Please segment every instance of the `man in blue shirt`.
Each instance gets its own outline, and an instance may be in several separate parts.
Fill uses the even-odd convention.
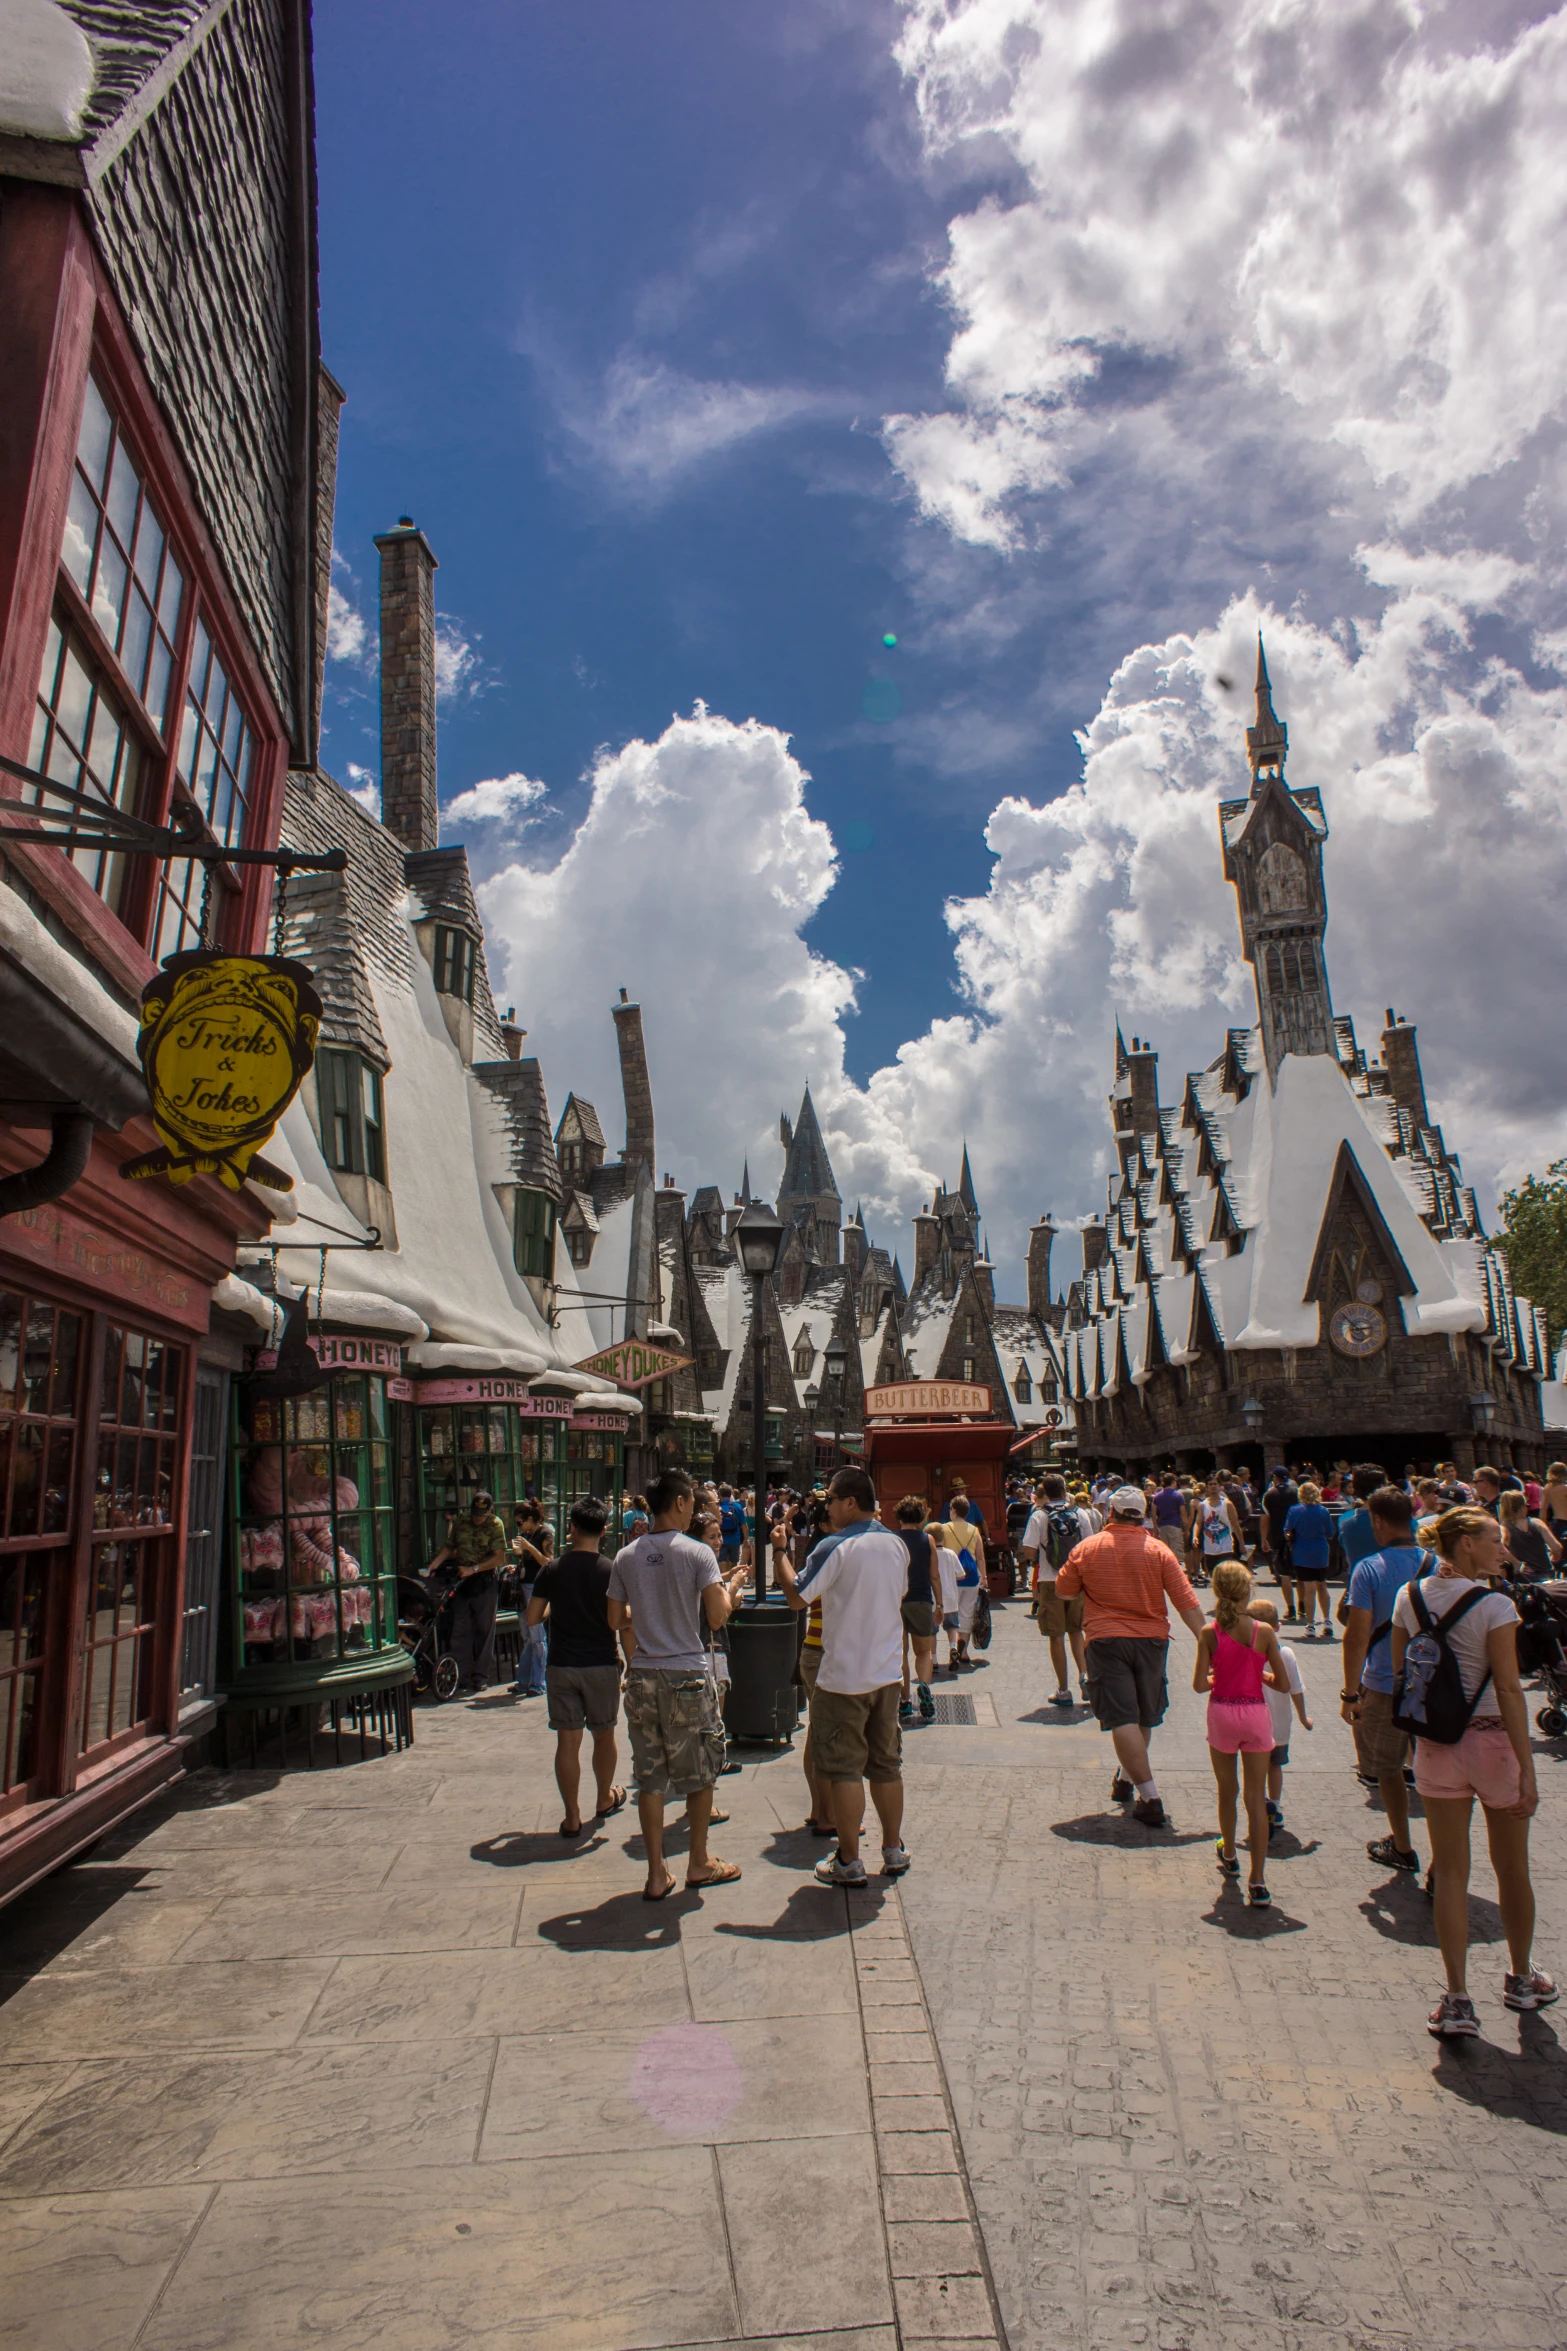
[[[1368,1505],[1370,1496],[1391,1483],[1380,1464],[1363,1463],[1352,1470],[1351,1489],[1354,1505],[1340,1516],[1336,1531],[1349,1571],[1381,1547],[1374,1532]]]
[[[725,1565],[735,1565],[739,1560],[746,1533],[746,1514],[742,1503],[735,1497],[731,1488],[726,1484],[719,1488],[720,1499],[719,1510],[721,1535],[720,1562]]]
[[[1368,1857],[1382,1866],[1418,1872],[1420,1859],[1410,1843],[1408,1794],[1403,1771],[1409,1759],[1409,1739],[1393,1724],[1392,1616],[1400,1591],[1427,1571],[1429,1560],[1412,1537],[1413,1508],[1408,1496],[1392,1485],[1382,1485],[1367,1497],[1366,1507],[1377,1548],[1359,1560],[1351,1571],[1344,1649],[1343,1719],[1352,1727],[1361,1777],[1375,1777],[1390,1833],[1367,1844]]]

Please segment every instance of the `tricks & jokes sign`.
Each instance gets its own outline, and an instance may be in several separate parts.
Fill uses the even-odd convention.
[[[145,1074],[160,1147],[123,1163],[120,1173],[128,1179],[163,1175],[178,1186],[199,1174],[213,1175],[236,1192],[247,1178],[276,1191],[292,1190],[293,1177],[257,1156],[311,1067],[323,1008],[308,965],[284,957],[244,956],[203,949],[171,956],[143,990],[137,1050]]]

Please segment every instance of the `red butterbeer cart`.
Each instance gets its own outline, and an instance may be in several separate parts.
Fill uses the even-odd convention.
[[[961,1485],[984,1519],[992,1598],[1006,1597],[1009,1578],[994,1571],[1005,1544],[1004,1482],[1008,1455],[1018,1436],[1012,1421],[995,1416],[989,1387],[968,1383],[918,1380],[871,1387],[865,1393],[865,1459],[885,1524],[894,1524],[897,1504],[908,1493],[921,1496],[933,1516],[946,1518],[952,1494]]]

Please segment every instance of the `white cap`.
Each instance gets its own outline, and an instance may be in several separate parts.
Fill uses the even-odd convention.
[[[1108,1505],[1112,1515],[1144,1517],[1147,1507],[1147,1498],[1140,1488],[1130,1485],[1123,1485],[1113,1491],[1108,1498]]]

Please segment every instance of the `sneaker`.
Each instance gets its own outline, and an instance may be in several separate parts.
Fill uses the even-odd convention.
[[[911,1865],[911,1856],[905,1845],[900,1844],[882,1847],[882,1875],[891,1878],[897,1878],[906,1873]]]
[[[935,1701],[928,1684],[921,1682],[917,1686],[918,1711],[921,1720],[927,1723],[935,1719],[936,1711]]]
[[[1427,2029],[1435,2037],[1476,2037],[1480,2029],[1472,2000],[1465,1994],[1446,1992],[1427,2018]]]
[[[1227,1853],[1222,1838],[1218,1838],[1215,1846],[1217,1866],[1222,1874],[1229,1879],[1238,1878],[1240,1871],[1238,1855],[1232,1851]]]
[[[1275,1800],[1271,1799],[1265,1799],[1265,1807],[1269,1820],[1276,1825],[1281,1825],[1284,1818],[1281,1805]]]
[[[1527,1975],[1504,1974],[1503,2005],[1509,2009],[1519,2011],[1531,2011],[1553,2004],[1560,1995],[1553,1979],[1538,1970],[1531,1970]]]
[[[818,1862],[813,1873],[818,1883],[831,1887],[865,1888],[868,1882],[863,1862],[857,1857],[851,1861],[844,1861],[836,1848],[834,1853]]]
[[[907,1699],[899,1703],[898,1718],[900,1724],[911,1724],[917,1719],[917,1710],[914,1704]]]
[[[1050,1702],[1055,1707],[1067,1710],[1072,1710],[1074,1704],[1069,1689],[1063,1688],[1056,1692]]]
[[[1294,1626],[1299,1624],[1300,1620],[1298,1616],[1294,1611],[1289,1611],[1282,1620],[1285,1625]]]
[[[1170,1825],[1162,1802],[1158,1797],[1148,1799],[1140,1799],[1132,1806],[1132,1817],[1143,1826],[1155,1829],[1164,1829]]]
[[[1329,1643],[1333,1643],[1336,1638],[1335,1631],[1330,1623],[1322,1627],[1321,1638]]]
[[[1133,1784],[1117,1771],[1112,1783],[1111,1796],[1112,1803],[1128,1802],[1133,1798],[1135,1791]]]
[[[1400,1849],[1390,1835],[1368,1842],[1366,1849],[1369,1858],[1380,1866],[1416,1873],[1419,1869],[1418,1854],[1412,1849]]]
[[[1265,1883],[1258,1882],[1247,1885],[1247,1906],[1259,1909],[1272,1907],[1271,1894]]]

